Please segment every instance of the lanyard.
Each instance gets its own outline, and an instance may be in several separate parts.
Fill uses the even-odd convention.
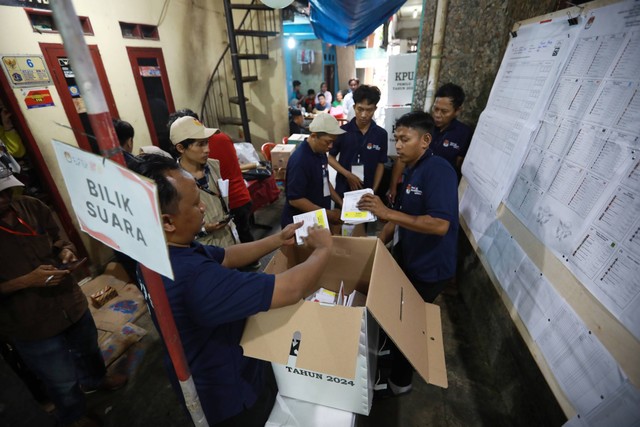
[[[213,196],[218,197],[223,208],[223,212],[224,212],[226,216],[229,212],[228,208],[224,199],[222,196],[221,192],[215,177],[211,173],[211,169],[206,165],[204,166],[205,172],[204,179],[199,180],[195,180],[197,185],[199,189]],[[218,192],[218,195],[209,189],[209,176],[211,176],[213,184]]]
[[[0,230],[6,231],[7,232],[11,234],[22,236],[36,236],[38,235],[36,231],[30,226],[21,218],[16,214],[19,223],[24,226],[28,231],[29,229],[29,233],[22,232],[9,229],[2,226],[0,226]]]

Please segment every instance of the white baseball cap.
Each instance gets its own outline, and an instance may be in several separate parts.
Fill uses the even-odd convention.
[[[334,117],[327,113],[318,113],[309,126],[309,130],[314,133],[320,132],[335,135],[339,135],[345,133],[346,131],[340,128],[338,121]]]
[[[207,128],[198,120],[190,116],[185,116],[180,118],[179,118],[173,122],[170,128],[170,139],[173,145],[176,145],[188,139],[201,139],[208,138],[214,134],[219,132],[219,129],[213,128]]]
[[[24,187],[24,184],[20,182],[17,178],[14,177],[12,172],[4,163],[0,162],[0,191],[3,191],[9,188],[16,187]]]

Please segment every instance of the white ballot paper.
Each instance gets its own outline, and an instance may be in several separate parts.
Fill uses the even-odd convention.
[[[374,194],[373,190],[369,188],[364,188],[366,189],[357,190],[344,193],[341,215],[341,220],[346,223],[351,224],[356,224],[368,222],[373,222],[377,220],[377,218],[372,212],[360,210],[357,208],[357,204],[363,194]]]
[[[296,235],[296,243],[302,246],[304,237],[308,236],[308,228],[317,225],[323,228],[329,229],[329,224],[326,212],[325,208],[293,216],[293,222],[296,223],[303,221],[305,222],[302,227],[296,230],[295,237]]]

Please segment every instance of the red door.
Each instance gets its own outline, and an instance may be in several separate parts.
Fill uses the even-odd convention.
[[[153,144],[167,151],[171,145],[168,130],[166,126],[169,114],[175,110],[164,60],[161,48],[127,47],[127,50],[136,84],[151,138]]]
[[[62,44],[39,43],[58,93],[60,97],[66,114],[71,126],[79,147],[97,154],[101,154],[90,124],[85,104],[74,74],[72,66]],[[90,45],[89,48],[107,104],[111,117],[118,118],[118,113],[98,48],[94,45]]]
[[[26,155],[18,160],[23,168],[18,177],[25,185],[25,194],[36,197],[49,206],[57,215],[63,228],[70,240],[76,246],[78,257],[87,256],[87,252],[79,234],[76,230],[68,211],[35,139],[29,128],[13,91],[4,73],[0,72],[0,101],[11,113],[12,123],[20,136],[26,150]]]

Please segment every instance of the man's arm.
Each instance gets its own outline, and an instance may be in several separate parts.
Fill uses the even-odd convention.
[[[279,233],[269,236],[259,240],[230,246],[225,249],[225,256],[222,265],[229,268],[235,268],[245,266],[260,259],[263,256],[273,251],[286,244],[293,244],[293,239],[295,236],[295,231],[302,226],[302,222],[298,223],[290,224]]]
[[[296,209],[303,212],[309,212],[323,208],[315,204],[306,198],[298,198],[300,199],[288,200],[289,204]]]
[[[343,202],[343,200],[337,192],[331,183],[329,183],[329,187],[331,199],[333,200],[336,205],[341,206],[342,206]]]
[[[34,287],[44,287],[57,285],[62,281],[64,277],[70,273],[69,270],[59,270],[53,266],[49,265],[41,265],[29,273],[7,281],[0,283],[0,294],[9,294],[24,289]]]
[[[464,157],[460,156],[457,156],[456,159],[456,169],[458,173],[461,169],[462,164],[464,160]]]
[[[373,190],[374,194],[376,193],[378,189],[384,173],[384,163],[378,163],[374,176],[373,185]]]
[[[287,306],[295,303],[316,291],[319,287],[317,282],[328,263],[333,242],[330,233],[327,229],[315,228],[309,228],[309,234],[304,243],[314,249],[311,255],[302,263],[275,276],[275,285],[270,308],[277,308]]]
[[[380,238],[385,245],[391,241],[393,237],[395,230],[396,225],[392,222],[387,222],[379,233],[378,238]]]
[[[405,167],[405,163],[398,159],[396,159],[393,166],[391,174],[389,190],[389,200],[391,203],[395,203],[397,194],[397,185],[400,178]]]
[[[443,236],[448,232],[450,221],[433,217],[429,215],[418,215],[420,216],[409,215],[402,212],[391,209],[385,206],[378,196],[374,196],[369,194],[365,194],[361,198],[357,205],[360,210],[367,210],[375,214],[379,219],[399,225],[405,228],[419,233]]]
[[[345,168],[337,161],[336,157],[330,154],[328,157],[328,162],[335,170],[346,178],[350,189],[353,190],[362,189],[363,185],[362,181],[354,174],[350,171]]]

